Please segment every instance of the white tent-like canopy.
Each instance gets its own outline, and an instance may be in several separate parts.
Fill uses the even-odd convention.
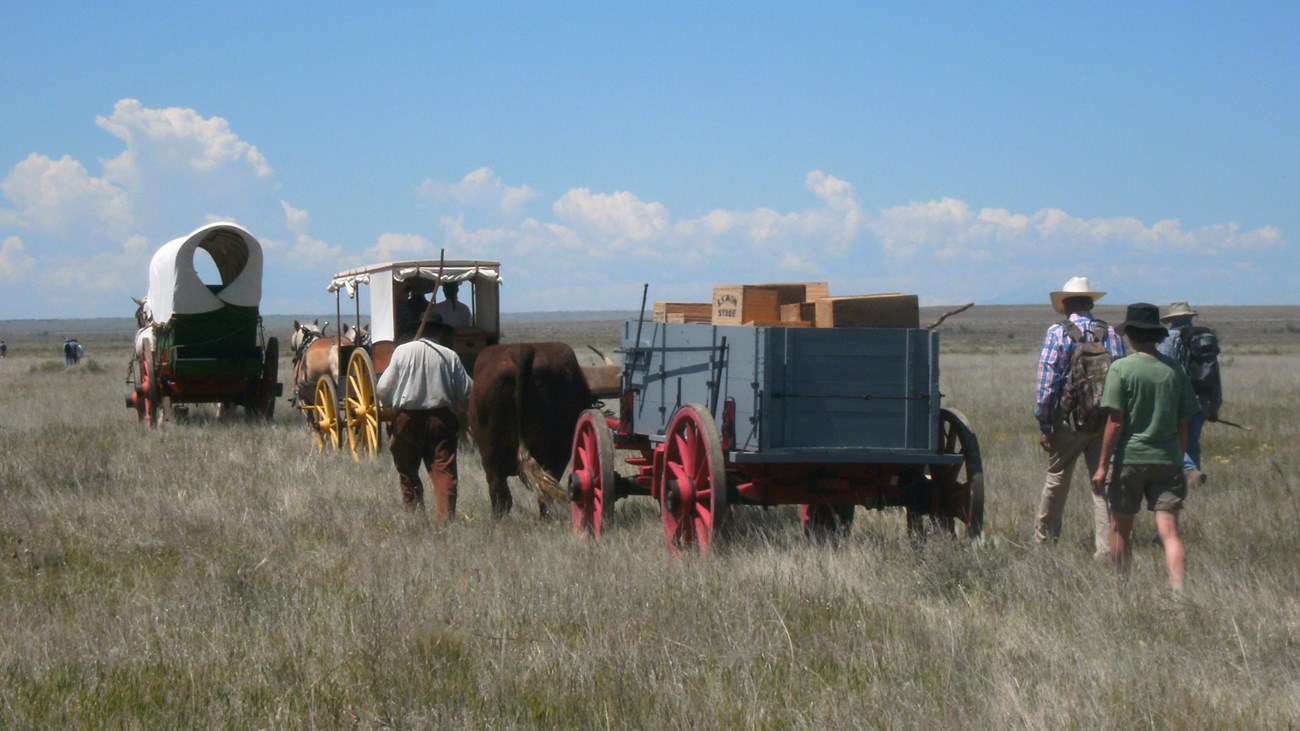
[[[201,227],[187,236],[172,240],[157,251],[151,260],[148,300],[154,323],[167,323],[176,314],[195,314],[219,310],[227,304],[248,307],[259,306],[262,290],[263,256],[260,244],[248,231],[233,223],[221,222]],[[200,279],[194,264],[195,251],[199,247],[211,256],[222,279],[214,292]]]
[[[475,327],[490,332],[498,329],[500,266],[497,261],[483,261],[449,260],[444,262],[434,261],[411,261],[380,264],[350,270],[336,274],[327,288],[330,293],[345,289],[349,297],[355,297],[359,284],[370,285],[371,328],[370,335],[373,341],[392,340],[395,334],[394,305],[399,300],[401,288],[413,280],[424,280],[428,287],[444,284],[469,282],[488,286],[475,286],[474,301]]]

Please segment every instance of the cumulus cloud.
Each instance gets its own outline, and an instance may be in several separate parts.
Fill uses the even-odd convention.
[[[257,178],[269,178],[273,172],[267,160],[255,146],[242,140],[233,132],[225,119],[215,116],[205,118],[192,109],[172,107],[159,109],[146,108],[136,99],[123,99],[118,101],[111,116],[95,118],[98,126],[126,143],[127,151],[106,166],[110,178],[128,181],[150,167],[172,168],[184,165],[197,174],[210,173],[232,163],[250,169]]]
[[[890,256],[904,258],[931,253],[946,259],[986,259],[999,256],[1021,256],[1027,251],[1071,246],[1120,247],[1136,246],[1148,251],[1172,253],[1177,251],[1213,254],[1236,249],[1274,246],[1282,242],[1281,231],[1271,226],[1243,232],[1237,224],[1222,224],[1187,230],[1175,219],[1162,220],[1150,225],[1131,217],[1083,219],[1053,207],[1026,214],[995,208],[974,209],[964,202],[951,197],[885,208],[867,226]]]
[[[471,172],[458,182],[453,184],[441,183],[427,177],[420,186],[420,195],[439,200],[450,200],[463,207],[485,211],[504,218],[516,218],[539,193],[527,185],[510,187],[488,167],[482,167]]]
[[[646,203],[630,192],[594,193],[586,188],[576,188],[569,191],[553,204],[553,210],[564,224],[593,234],[602,239],[613,249],[626,248],[629,243],[647,241],[660,236],[669,229],[669,217],[665,206],[658,202]]]
[[[0,281],[19,281],[34,268],[35,262],[33,258],[26,254],[23,241],[17,236],[7,236],[0,245]]]
[[[431,242],[426,237],[416,234],[394,233],[383,233],[374,245],[363,252],[357,264],[362,264],[421,259],[437,258],[438,252]]]
[[[0,224],[14,226],[45,235],[91,234],[119,238],[131,226],[131,206],[127,192],[107,179],[93,177],[80,162],[66,155],[57,160],[32,152],[26,159],[16,165],[0,185],[0,190],[14,207],[0,211]]]

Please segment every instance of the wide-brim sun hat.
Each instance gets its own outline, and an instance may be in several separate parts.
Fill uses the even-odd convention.
[[[1107,293],[1094,287],[1086,277],[1073,277],[1067,281],[1061,290],[1051,292],[1051,299],[1054,309],[1059,313],[1064,314],[1064,300],[1073,297],[1090,297],[1094,302],[1102,298]]]
[[[1171,303],[1167,309],[1166,314],[1160,318],[1161,322],[1170,322],[1175,319],[1183,317],[1194,317],[1199,314],[1190,307],[1189,303],[1185,301],[1176,301]]]
[[[1148,303],[1133,303],[1128,306],[1125,320],[1121,326],[1125,329],[1140,329],[1168,334],[1168,330],[1160,321],[1159,309],[1156,305]]]

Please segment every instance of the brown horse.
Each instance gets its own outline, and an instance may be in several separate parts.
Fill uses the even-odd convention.
[[[336,380],[339,372],[338,363],[338,350],[336,340],[326,336],[325,331],[328,327],[328,321],[323,327],[317,319],[310,323],[301,323],[295,319],[293,336],[289,340],[294,353],[294,398],[297,403],[313,404],[316,385],[321,376],[329,374]],[[351,340],[346,331],[342,342],[351,344]]]

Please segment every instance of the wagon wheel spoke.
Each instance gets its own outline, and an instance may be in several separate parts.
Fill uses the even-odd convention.
[[[379,445],[378,430],[378,413],[374,396],[374,372],[373,363],[367,351],[358,347],[352,353],[349,359],[347,373],[347,392],[345,396],[345,409],[350,448],[354,459],[360,461],[363,454],[370,459],[377,454]]]

